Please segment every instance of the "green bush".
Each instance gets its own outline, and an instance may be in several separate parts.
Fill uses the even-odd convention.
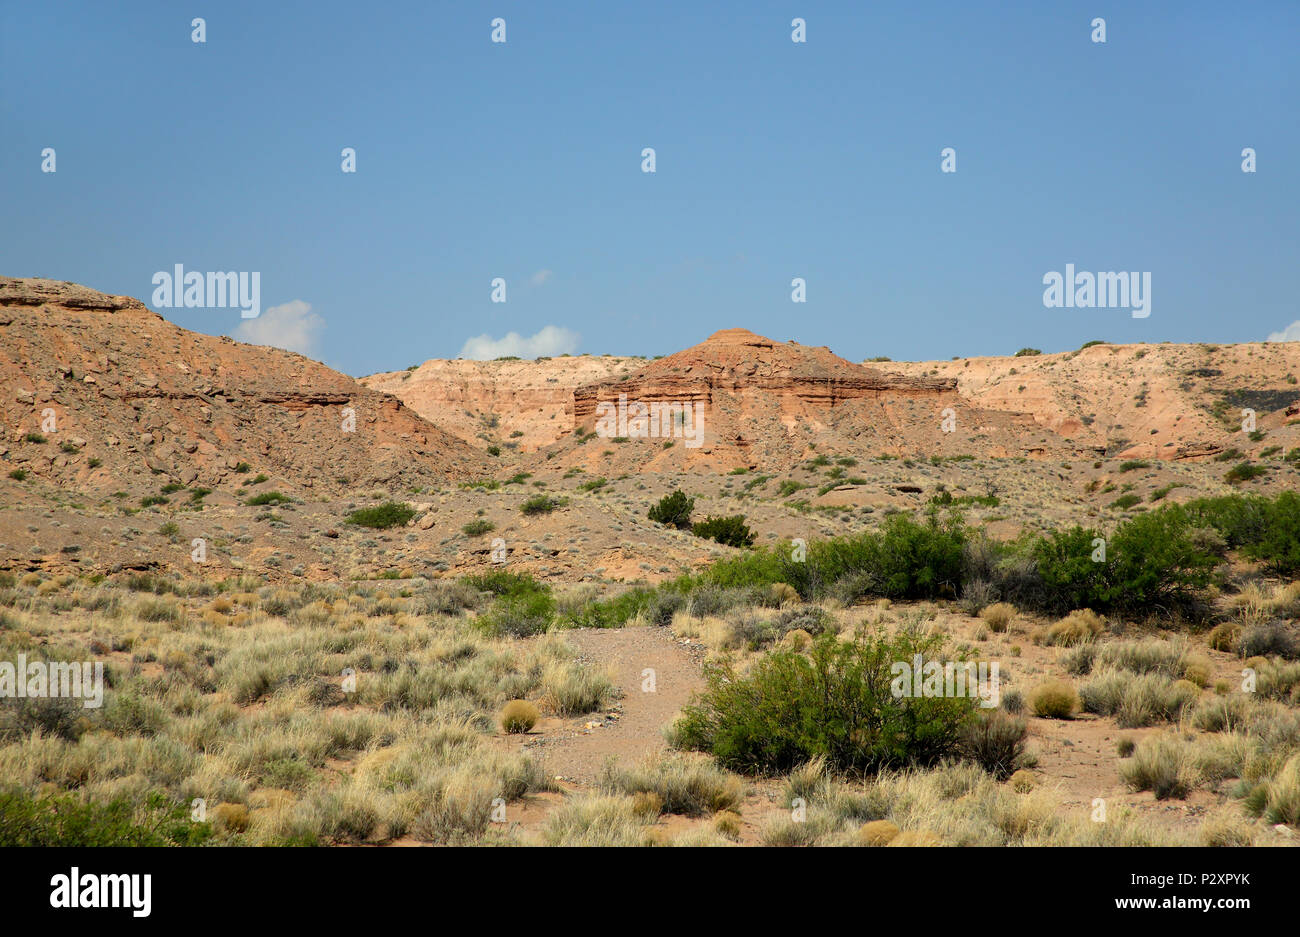
[[[543,633],[548,630],[555,612],[555,600],[547,590],[502,596],[498,599],[481,615],[475,621],[476,625],[488,635],[499,636],[525,637]]]
[[[170,803],[162,794],[152,794],[139,809],[123,798],[104,804],[85,802],[70,794],[37,798],[19,788],[0,792],[0,847],[33,846],[97,847],[102,846],[168,846],[199,845],[212,835],[211,824],[191,822],[187,806]]]
[[[346,516],[345,521],[350,524],[377,529],[384,529],[407,524],[416,513],[415,509],[406,503],[390,501],[378,506],[355,510]]]
[[[694,524],[691,529],[695,536],[714,540],[724,545],[736,547],[749,547],[754,543],[755,535],[745,523],[743,515],[720,517],[709,516],[706,520]]]
[[[963,754],[998,780],[1004,780],[1024,765],[1026,752],[1027,721],[999,710],[986,710],[967,726],[961,742]]]
[[[538,494],[528,499],[520,505],[520,510],[527,515],[534,515],[544,513],[550,513],[560,506],[562,502],[543,494]]]
[[[292,498],[274,490],[258,494],[248,499],[245,503],[250,506],[277,505],[292,502]],[[378,526],[368,524],[364,526]],[[390,524],[383,526],[393,526]],[[409,520],[409,516],[405,519]]]
[[[1190,600],[1197,589],[1204,587],[1217,560],[1192,540],[1187,512],[1174,504],[1125,521],[1106,542],[1105,561],[1094,561],[1095,541],[1102,537],[1101,532],[1076,526],[1063,531],[1051,531],[1033,542],[1030,553],[1043,588],[1036,603],[1046,611],[1063,612],[1076,608],[1145,610],[1154,605],[1166,606]]]
[[[676,490],[665,496],[655,505],[650,508],[648,515],[650,520],[680,529],[688,529],[692,526],[690,519],[694,506],[694,498],[689,497],[679,490]]]
[[[1274,572],[1284,575],[1290,575],[1300,572],[1300,495],[1293,491],[1285,491],[1264,506],[1262,528],[1252,542],[1248,543],[1243,551],[1249,558],[1262,561]]]
[[[493,523],[485,519],[480,518],[463,525],[462,532],[468,536],[478,536],[492,531],[496,528]]]
[[[1253,479],[1267,473],[1267,469],[1262,466],[1254,465],[1248,462],[1241,462],[1228,471],[1224,477],[1225,482],[1232,484]]]
[[[747,774],[783,774],[820,756],[836,770],[859,772],[932,764],[958,751],[977,702],[970,698],[895,696],[891,690],[892,664],[921,654],[935,660],[942,647],[942,636],[903,632],[893,637],[864,635],[845,643],[826,633],[815,640],[806,655],[787,648],[767,653],[744,675],[734,670],[729,662],[706,666],[706,688],[696,702],[687,706],[672,731],[673,743],[681,748],[710,752],[724,768]]]

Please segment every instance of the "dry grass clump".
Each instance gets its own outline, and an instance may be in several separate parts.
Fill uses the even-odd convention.
[[[1185,797],[1198,780],[1198,775],[1187,748],[1171,733],[1146,738],[1139,743],[1131,758],[1124,761],[1119,768],[1120,778],[1135,791],[1152,790],[1157,800]]]
[[[1029,702],[1031,712],[1037,716],[1056,719],[1071,719],[1079,707],[1079,696],[1073,686],[1063,681],[1053,680],[1039,686],[1031,692]]]
[[[1264,789],[1263,816],[1271,823],[1277,824],[1300,825],[1300,753],[1290,757],[1273,779],[1267,783]]]
[[[1019,793],[1028,793],[1035,789],[1037,785],[1036,779],[1032,772],[1026,769],[1020,769],[1011,775],[1008,781],[1013,790]]]
[[[549,814],[542,829],[541,838],[545,846],[614,846],[618,847],[646,845],[647,835],[642,819],[635,811],[631,797],[602,795],[604,796],[580,796],[567,801]]]
[[[502,729],[508,734],[523,734],[529,732],[535,727],[540,715],[536,706],[525,700],[512,700],[505,705],[501,711],[500,722]]]
[[[900,831],[897,825],[887,820],[869,821],[860,828],[858,836],[859,840],[863,846],[874,847],[886,846],[899,835]]]
[[[741,816],[736,812],[729,810],[723,810],[716,813],[711,822],[712,827],[715,832],[732,840],[739,840],[741,831]]]
[[[640,791],[633,795],[632,809],[635,814],[645,820],[651,822],[660,816],[664,811],[664,804],[663,799],[656,791]]]
[[[1211,629],[1207,636],[1207,644],[1211,649],[1226,653],[1234,653],[1242,632],[1242,626],[1236,622],[1223,622]]]
[[[996,781],[973,764],[953,764],[941,768],[881,774],[864,784],[835,784],[818,788],[806,807],[806,816],[801,823],[785,813],[762,830],[762,842],[772,845],[862,845],[863,825],[885,820],[899,830],[904,844],[936,838],[946,846],[1004,846],[1059,845],[1114,846],[1181,845],[1193,843],[1192,835],[1163,826],[1135,811],[1113,810],[1104,824],[1093,823],[1088,817],[1060,813],[1057,793],[1044,786],[1024,794]]]
[[[1080,609],[1072,612],[1064,618],[1036,634],[1036,642],[1057,646],[1072,646],[1094,639],[1103,632],[1105,624],[1103,619],[1090,609]]]
[[[980,613],[980,617],[986,624],[991,632],[998,633],[1005,633],[1017,613],[1015,606],[1005,602],[999,602],[983,609]]]
[[[1184,659],[1182,677],[1200,688],[1205,688],[1209,683],[1213,672],[1212,665],[1208,658],[1201,655],[1189,655]]]
[[[1253,845],[1258,832],[1255,826],[1242,816],[1239,810],[1229,808],[1216,811],[1208,815],[1201,827],[1200,834],[1202,844],[1209,847],[1244,847]]]
[[[1114,716],[1120,728],[1134,728],[1152,725],[1158,722],[1177,719],[1184,708],[1199,698],[1200,688],[1186,680],[1174,680],[1162,673],[1137,673],[1112,667],[1097,673],[1092,680],[1081,688],[1080,697],[1084,711],[1105,716]]]
[[[213,820],[215,828],[241,834],[247,829],[249,821],[249,813],[247,805],[232,803],[220,803],[213,809]]]
[[[769,597],[774,605],[783,606],[800,602],[801,598],[797,590],[792,586],[783,582],[774,582],[769,588]]]
[[[569,661],[556,661],[546,666],[541,681],[544,705],[556,714],[565,716],[586,714],[604,707],[608,701],[616,695],[616,687],[607,669],[576,665]]]
[[[743,799],[744,787],[740,778],[718,768],[707,758],[677,753],[654,754],[633,768],[622,768],[611,762],[606,764],[600,782],[605,792],[638,795],[649,792],[657,798],[662,812],[691,816],[710,816],[720,811],[736,809]]]
[[[358,613],[372,604],[407,602],[401,595],[375,594],[369,587],[302,584],[252,592],[255,581],[227,584],[223,590],[160,580],[117,603],[97,600],[114,585],[97,586],[94,608],[79,616],[52,616],[41,624],[48,653],[71,659],[129,653],[131,660],[109,659],[110,678],[102,710],[38,714],[53,731],[30,732],[0,711],[0,776],[34,791],[48,784],[102,802],[119,797],[138,804],[159,793],[179,804],[200,797],[219,807],[209,811],[220,840],[245,844],[315,844],[383,842],[408,834],[433,843],[476,843],[509,839],[508,825],[495,823],[497,797],[509,805],[530,791],[554,788],[539,764],[525,755],[497,750],[489,741],[505,702],[539,694],[546,675],[554,688],[572,680],[583,690],[582,669],[561,641],[520,644],[484,638],[463,615],[417,623],[402,612],[370,618]],[[240,625],[224,614],[240,603],[271,605],[275,618],[257,612]],[[0,645],[14,647],[16,632],[3,630]],[[355,692],[341,688],[345,671],[355,676]]]

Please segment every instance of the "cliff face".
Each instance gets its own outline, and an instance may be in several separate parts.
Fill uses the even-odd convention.
[[[720,396],[765,398],[786,413],[830,408],[849,400],[866,399],[936,398],[956,390],[956,380],[893,375],[847,361],[822,348],[773,341],[741,328],[721,330],[699,345],[654,361],[623,381],[599,380],[574,389],[574,428],[594,417],[599,400],[615,400],[622,393],[629,399],[666,402],[676,401],[702,405],[710,416],[714,400]]]
[[[187,331],[171,324],[135,299],[104,294],[78,285],[47,280],[0,278],[0,429],[0,457],[15,468],[55,481],[89,487],[157,487],[159,483],[216,484],[246,461],[254,471],[272,474],[276,484],[328,492],[381,482],[419,484],[472,476],[485,468],[481,454],[417,415],[394,397],[363,388],[352,379],[300,355]]]
[[[630,371],[644,363],[638,359],[584,356],[523,361],[430,360],[411,370],[375,374],[358,379],[363,386],[395,395],[416,412],[482,450],[491,445],[515,448],[526,453],[551,444],[573,431],[575,386]]]
[[[967,404],[998,411],[1020,410],[1031,415],[1036,424],[1080,445],[1089,445],[1121,458],[1205,459],[1232,448],[1247,452],[1281,445],[1286,452],[1300,441],[1300,426],[1291,424],[1300,406],[1300,341],[1221,345],[1164,343],[1120,345],[1100,343],[1072,352],[1011,357],[971,358],[945,362],[898,363],[891,366],[914,376],[934,372],[957,381],[959,395]],[[1264,440],[1252,440],[1242,431],[1243,409],[1255,410],[1256,427],[1268,434]]]

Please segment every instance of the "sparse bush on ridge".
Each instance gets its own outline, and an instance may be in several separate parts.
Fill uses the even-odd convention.
[[[689,529],[692,525],[690,519],[694,506],[694,498],[689,497],[683,492],[675,489],[650,508],[648,516],[650,520],[680,529]]]
[[[355,510],[346,516],[345,521],[351,524],[376,529],[384,529],[407,524],[416,513],[415,509],[408,504],[390,501],[381,505]]]

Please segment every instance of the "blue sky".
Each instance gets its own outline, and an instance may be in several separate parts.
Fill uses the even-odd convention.
[[[840,2],[592,3],[88,2],[0,2],[0,196],[0,274],[52,276],[151,301],[155,271],[259,271],[262,307],[284,307],[244,324],[237,309],[159,309],[184,328],[288,341],[347,373],[362,374],[458,354],[472,337],[547,333],[523,350],[655,355],[673,352],[731,325],[831,349],[854,360],[881,354],[901,360],[1074,348],[1086,341],[1259,341],[1299,320],[1300,2]],[[1044,308],[1042,276],[1066,268],[1151,272],[1151,316],[1134,320],[1126,309]],[[791,303],[791,278],[806,278],[807,303]],[[342,148],[356,148],[357,173],[340,171]],[[957,172],[940,172],[942,148],[956,148]],[[492,278],[506,279],[507,303],[491,303]],[[791,42],[792,18],[807,20],[807,43]],[[1242,173],[1242,148],[1257,150],[1258,172]],[[191,42],[192,17],[206,18],[206,43]],[[656,173],[641,172],[642,147],[656,148]],[[506,19],[506,43],[489,41],[494,16]],[[1092,43],[1090,22],[1106,17],[1106,43]],[[55,148],[57,172],[41,173],[43,148]]]

